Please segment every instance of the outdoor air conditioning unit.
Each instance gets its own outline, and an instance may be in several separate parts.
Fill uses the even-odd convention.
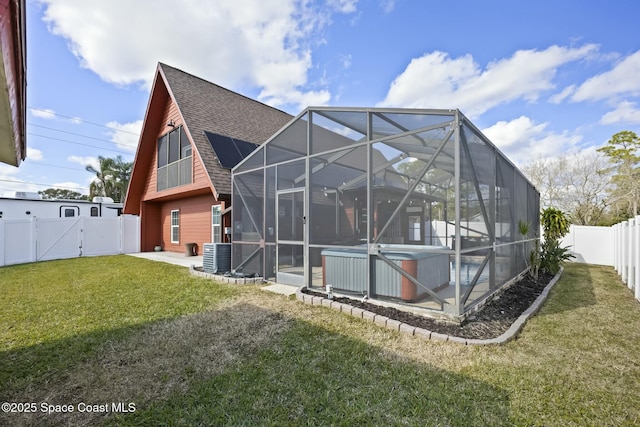
[[[203,270],[208,273],[215,274],[225,273],[231,270],[231,243],[203,243]]]

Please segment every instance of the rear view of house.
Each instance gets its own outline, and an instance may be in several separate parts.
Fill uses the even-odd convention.
[[[146,112],[123,213],[140,215],[141,219],[141,251],[150,251],[159,246],[168,251],[183,252],[186,243],[196,243],[196,251],[206,242],[230,242],[231,168],[292,119],[291,115],[164,64],[158,64]]]

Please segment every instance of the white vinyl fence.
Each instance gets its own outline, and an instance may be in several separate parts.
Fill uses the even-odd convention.
[[[616,270],[628,287],[634,291],[636,299],[640,300],[640,215],[633,218],[613,226],[615,246],[614,247],[614,266]]]
[[[569,234],[564,237],[561,242],[561,246],[565,247],[569,246],[571,252],[575,257],[572,262],[614,266],[614,232],[612,227],[585,226],[571,225]]]
[[[125,215],[111,218],[99,217],[46,218],[15,219],[11,220],[0,219],[0,266],[58,259],[71,258],[83,256],[95,256],[139,252],[140,246],[140,220],[138,216]]]

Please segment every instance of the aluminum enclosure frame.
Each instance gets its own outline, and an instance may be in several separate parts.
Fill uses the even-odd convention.
[[[489,297],[526,270],[526,258],[539,236],[539,193],[517,168],[458,110],[308,107],[232,170],[232,268],[236,271],[322,291],[330,284],[336,293],[356,298],[367,297],[376,302],[416,312],[458,318],[475,310]],[[525,237],[518,234],[518,222],[529,223],[531,233]]]

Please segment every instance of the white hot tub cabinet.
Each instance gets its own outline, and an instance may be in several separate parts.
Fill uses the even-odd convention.
[[[331,284],[335,290],[339,290],[362,293],[367,291],[367,247],[358,246],[351,248],[326,249],[321,252],[322,258],[323,285]],[[435,290],[449,285],[450,277],[449,254],[418,251],[409,251],[404,247],[393,247],[386,246],[381,248],[381,253],[410,275],[414,277],[427,288]],[[424,297],[426,293],[423,289],[412,282],[381,260],[376,258],[374,262],[376,279],[375,295],[397,298],[407,301],[415,301]]]

